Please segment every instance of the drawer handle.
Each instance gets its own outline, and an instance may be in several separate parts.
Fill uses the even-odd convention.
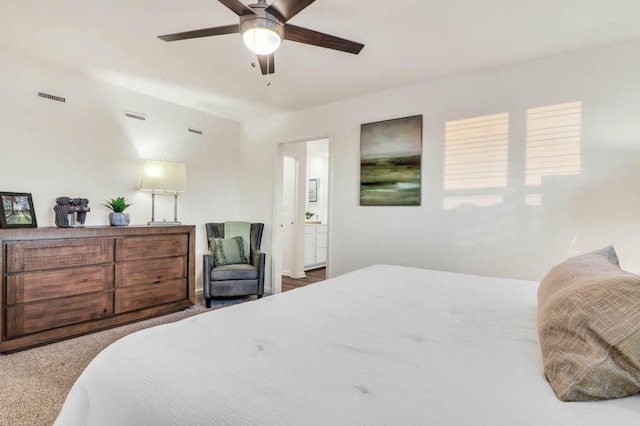
[[[162,282],[162,280],[157,280],[152,283],[153,284],[158,284]]]

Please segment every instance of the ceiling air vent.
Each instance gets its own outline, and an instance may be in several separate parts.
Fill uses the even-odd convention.
[[[188,130],[189,132],[194,133],[199,135],[203,135],[203,131],[195,128],[189,127]]]
[[[125,117],[134,119],[142,121],[146,121],[146,115],[140,113],[128,111],[124,111],[124,113]]]
[[[37,92],[37,95],[42,98],[44,98],[50,100],[56,101],[64,103],[66,102],[66,99],[63,97],[58,96],[41,92]]]

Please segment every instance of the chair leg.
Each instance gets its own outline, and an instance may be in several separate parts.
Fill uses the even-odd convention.
[[[258,296],[257,294],[257,299],[259,299],[263,297],[263,295],[259,294]]]
[[[205,298],[206,309],[207,308],[211,308],[211,298]]]

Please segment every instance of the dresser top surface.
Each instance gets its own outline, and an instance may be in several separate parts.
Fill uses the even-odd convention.
[[[47,227],[31,228],[20,228],[0,229],[0,240],[4,241],[21,240],[33,240],[57,238],[79,238],[102,237],[127,236],[162,235],[170,234],[189,233],[195,230],[195,225],[189,225],[154,226],[146,225],[132,225],[130,226],[92,226],[68,228]]]

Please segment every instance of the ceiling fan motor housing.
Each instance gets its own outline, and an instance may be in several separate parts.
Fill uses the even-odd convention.
[[[275,32],[279,35],[281,40],[284,39],[284,24],[277,18],[273,15],[267,12],[266,9],[269,6],[265,3],[256,3],[248,6],[256,13],[253,15],[246,15],[240,16],[240,33],[243,34],[248,30],[252,28],[263,28],[271,30]]]

